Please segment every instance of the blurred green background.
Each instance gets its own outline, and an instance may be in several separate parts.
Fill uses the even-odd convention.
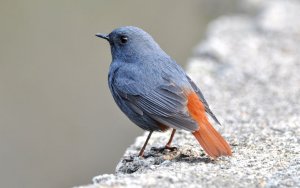
[[[127,25],[139,26],[149,32],[167,53],[183,65],[191,54],[194,46],[202,39],[208,22],[220,15],[235,11],[235,0],[196,0],[182,1],[178,0],[146,1],[63,0],[53,0],[49,1],[41,0],[0,0],[0,155],[0,187],[41,187],[45,188],[66,187],[90,183],[92,176],[105,173],[113,173],[116,164],[126,149],[142,131],[125,117],[114,103],[107,85],[107,73],[111,59],[109,45],[93,35],[98,32],[108,33],[114,28]]]

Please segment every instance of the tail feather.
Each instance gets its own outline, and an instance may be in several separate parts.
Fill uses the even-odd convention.
[[[196,138],[207,154],[213,158],[216,158],[220,156],[231,156],[232,154],[230,147],[228,144],[220,134],[216,132],[216,134],[212,132],[215,131],[212,126],[211,128],[213,129],[209,130],[204,128],[201,129],[201,127],[197,132],[196,130],[193,134]],[[212,125],[206,125],[208,127]]]
[[[216,158],[220,156],[231,156],[232,154],[231,149],[229,145],[226,141],[214,128],[209,122],[205,112],[205,108],[201,101],[199,99],[196,93],[192,93],[188,95],[188,102],[187,106],[189,111],[191,115],[197,122],[199,126],[199,130],[193,132],[193,134],[207,154],[213,158]]]

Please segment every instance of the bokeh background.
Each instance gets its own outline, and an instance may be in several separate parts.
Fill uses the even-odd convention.
[[[173,0],[131,1],[79,0],[13,0],[0,0],[0,155],[0,187],[41,187],[45,188],[66,187],[90,183],[94,175],[106,173],[113,173],[116,165],[125,150],[142,131],[131,123],[121,112],[114,103],[107,85],[107,74],[111,58],[108,43],[93,36],[98,32],[108,33],[113,29],[120,26],[131,25],[141,27],[150,33],[166,52],[183,65],[192,53],[193,48],[203,37],[208,22],[222,14],[228,14],[236,11],[236,0],[191,0],[187,1]]]

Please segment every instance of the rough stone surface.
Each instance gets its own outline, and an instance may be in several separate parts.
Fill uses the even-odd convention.
[[[240,15],[220,17],[209,26],[206,39],[195,50],[195,56],[191,58],[187,69],[189,74],[197,83],[202,90],[213,110],[221,122],[222,127],[215,126],[229,142],[233,150],[233,157],[224,157],[214,160],[208,158],[191,134],[180,130],[175,136],[174,145],[179,149],[159,151],[155,149],[162,146],[166,143],[170,133],[154,133],[145,152],[145,158],[140,158],[136,156],[146,137],[146,133],[137,139],[133,145],[129,147],[117,167],[116,174],[105,174],[93,178],[93,185],[83,186],[87,188],[106,187],[300,187],[300,55],[300,5],[298,1],[268,1],[268,3],[261,3],[259,13],[255,16]]]

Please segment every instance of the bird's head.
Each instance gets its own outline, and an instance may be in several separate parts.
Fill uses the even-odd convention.
[[[104,39],[108,41],[111,47],[112,58],[116,60],[127,61],[138,58],[141,58],[145,56],[151,55],[155,55],[155,53],[158,53],[162,51],[159,46],[148,33],[141,29],[136,27],[130,26],[124,26],[126,27],[121,27],[114,30],[109,34],[96,34],[96,36]]]

